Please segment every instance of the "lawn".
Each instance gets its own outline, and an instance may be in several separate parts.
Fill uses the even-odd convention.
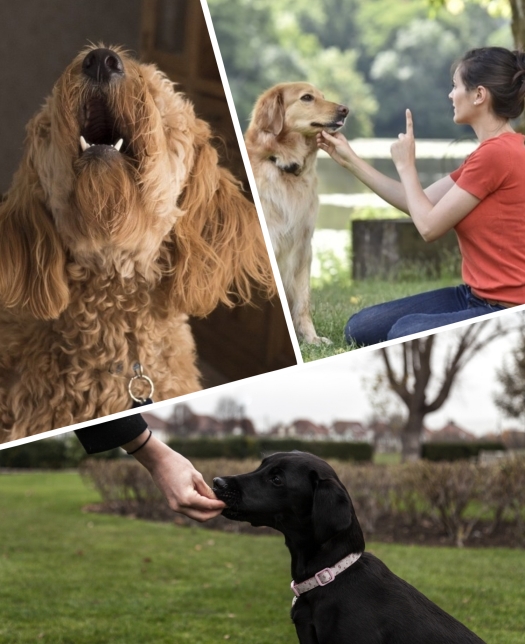
[[[229,534],[82,512],[82,506],[98,500],[95,491],[85,487],[76,473],[0,474],[0,604],[1,608],[0,637],[1,644],[40,642],[52,644],[131,644],[148,642],[209,644],[221,641],[280,644],[298,642],[288,614],[291,602],[288,554],[281,538]],[[469,626],[490,644],[521,644],[525,628],[523,575],[525,558],[523,551],[502,549],[466,550],[371,544],[369,549],[382,558],[391,568]]]
[[[337,275],[335,280],[331,282],[319,281],[313,284],[311,295],[311,308],[314,325],[319,336],[326,337],[332,341],[332,345],[309,345],[302,342],[300,348],[304,361],[311,361],[338,354],[355,349],[355,345],[351,346],[347,345],[344,339],[343,330],[350,316],[364,308],[376,304],[427,291],[459,284],[461,280],[457,277],[449,277],[438,280],[424,280],[390,281],[366,280],[353,282],[348,279],[339,279]]]

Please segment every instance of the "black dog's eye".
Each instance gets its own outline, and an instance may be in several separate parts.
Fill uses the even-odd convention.
[[[283,484],[283,482],[281,478],[277,475],[273,475],[270,479],[271,483],[276,486],[282,486]]]
[[[301,100],[307,102],[313,101],[314,99],[313,95],[309,94],[304,94],[306,95],[301,96]]]

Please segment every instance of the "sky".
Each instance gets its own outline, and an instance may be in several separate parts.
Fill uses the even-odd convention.
[[[330,424],[336,420],[353,420],[367,423],[374,412],[369,383],[382,368],[382,361],[376,348],[371,347],[267,374],[202,392],[186,401],[195,413],[212,414],[221,398],[232,397],[245,406],[247,416],[252,419],[258,431],[265,431],[278,422],[288,423],[298,418],[309,419],[317,423]],[[494,394],[499,388],[496,379],[496,370],[502,368],[504,360],[510,361],[518,336],[513,332],[489,343],[462,371],[448,401],[439,411],[427,416],[425,423],[430,429],[440,429],[451,419],[461,427],[477,435],[520,426],[518,421],[505,418],[494,404]],[[440,364],[444,355],[460,330],[438,332],[436,344],[436,366]],[[508,311],[497,319],[507,327],[514,327],[523,320],[523,313]],[[167,418],[174,408],[171,404],[153,410],[158,417]]]

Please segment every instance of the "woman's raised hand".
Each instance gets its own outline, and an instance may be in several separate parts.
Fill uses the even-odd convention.
[[[407,167],[415,165],[415,144],[412,115],[408,108],[406,111],[406,133],[400,133],[398,136],[398,140],[391,145],[391,155],[398,172],[403,171]]]

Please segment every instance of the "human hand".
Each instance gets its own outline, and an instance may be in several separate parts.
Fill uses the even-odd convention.
[[[152,436],[144,446],[132,455],[148,469],[156,485],[165,497],[171,509],[198,521],[204,522],[220,514],[226,505],[216,498],[214,493],[204,480],[203,476],[194,467],[191,462],[180,454],[174,451],[165,444]],[[140,436],[137,441],[141,440]]]
[[[330,134],[324,130],[316,135],[317,146],[328,153],[335,161],[344,167],[350,169],[351,162],[356,155],[350,146],[345,136],[339,132],[332,134]]]
[[[413,130],[413,122],[411,113],[408,108],[406,111],[406,133],[400,133],[398,136],[398,140],[391,145],[391,155],[398,172],[402,172],[405,168],[415,165],[415,142]]]

